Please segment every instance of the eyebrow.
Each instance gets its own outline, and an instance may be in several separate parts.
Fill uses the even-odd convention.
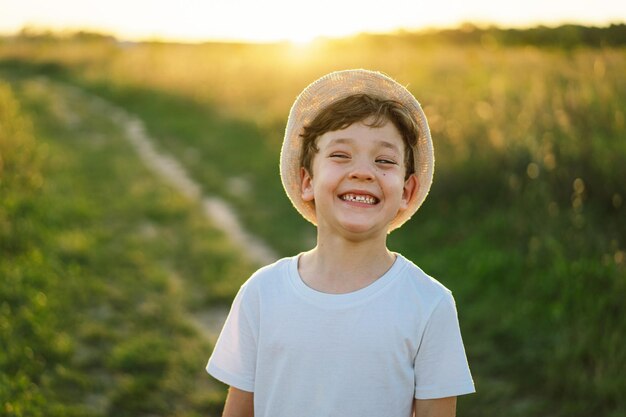
[[[401,149],[393,143],[390,142],[385,140],[377,140],[377,142],[381,147],[393,150],[401,153]],[[356,141],[354,140],[356,139],[348,138],[337,138],[331,140],[330,144],[350,144]]]

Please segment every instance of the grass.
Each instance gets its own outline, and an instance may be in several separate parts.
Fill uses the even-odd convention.
[[[623,74],[626,63],[624,48],[549,48],[438,44],[421,45],[400,36],[319,43],[304,51],[285,45],[186,45],[152,44],[120,45],[107,41],[32,41],[4,45],[0,50],[5,70],[29,78],[42,73],[100,95],[140,116],[160,147],[175,155],[209,194],[219,194],[233,204],[249,229],[269,242],[279,253],[288,255],[308,247],[314,230],[293,211],[284,195],[277,174],[278,151],[288,110],[296,94],[309,82],[333,68],[366,67],[384,70],[407,85],[423,103],[435,141],[437,167],[431,195],[412,221],[390,236],[391,248],[402,252],[452,289],[457,300],[466,347],[479,392],[460,400],[459,414],[471,416],[511,415],[618,416],[626,411],[622,394],[626,389],[620,371],[626,364],[623,342],[626,249],[625,242],[626,144],[624,138],[626,98]],[[190,238],[181,240],[176,250],[162,249],[157,258],[191,256],[183,262],[171,261],[193,283],[195,275],[215,262],[203,262],[202,254],[215,249],[215,244]],[[148,358],[144,366],[134,353],[146,347],[131,343],[128,353],[119,354],[106,366],[159,368],[159,362]],[[240,281],[248,275],[229,254],[219,266]],[[128,201],[145,200],[143,216],[153,212],[155,203],[140,193]],[[84,232],[83,241],[71,236],[66,239],[99,248],[91,232]],[[207,291],[201,301],[184,299],[191,307],[214,302]],[[85,180],[84,193],[93,181],[106,185],[101,173]],[[236,286],[227,286],[216,299],[228,299]],[[151,350],[158,343],[159,335],[152,335],[144,342]],[[104,261],[99,266],[103,271],[117,267],[117,252],[114,266]],[[172,218],[157,213],[158,224]],[[201,273],[206,284],[214,274]]]
[[[210,344],[189,324],[188,315],[210,303],[226,303],[252,268],[202,216],[199,208],[156,180],[143,168],[118,129],[105,116],[91,113],[89,103],[79,97],[73,97],[43,79],[12,79],[13,89],[1,83],[3,176],[0,212],[3,256],[0,261],[2,301],[0,326],[3,354],[0,401],[4,415],[26,416],[43,415],[117,415],[219,415],[224,393],[222,386],[212,384],[201,367],[210,353]]]

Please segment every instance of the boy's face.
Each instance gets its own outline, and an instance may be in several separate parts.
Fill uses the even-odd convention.
[[[303,168],[302,173],[302,196],[304,200],[314,202],[319,230],[326,228],[337,233],[365,237],[387,233],[389,224],[399,212],[406,209],[408,203],[415,193],[418,186],[416,176],[412,175],[405,181],[404,143],[400,134],[392,122],[388,122],[380,127],[368,127],[367,121],[355,123],[344,129],[325,133],[317,139],[318,152],[313,159],[312,167],[313,175]]]

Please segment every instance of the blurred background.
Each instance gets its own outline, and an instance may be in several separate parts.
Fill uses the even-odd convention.
[[[385,72],[409,88],[420,101],[429,120],[436,152],[435,178],[429,197],[411,221],[390,235],[389,248],[403,253],[455,293],[466,349],[478,392],[459,399],[458,416],[626,416],[626,138],[626,3],[615,1],[527,1],[523,3],[444,0],[430,3],[390,0],[383,3],[322,0],[306,6],[293,2],[161,2],[0,0],[0,416],[220,416],[226,389],[203,371],[232,296],[258,265],[311,248],[316,231],[295,212],[283,192],[278,173],[278,155],[289,108],[301,89],[332,69],[367,68]]]

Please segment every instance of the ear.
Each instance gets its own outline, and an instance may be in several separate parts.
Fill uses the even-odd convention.
[[[401,210],[405,210],[413,199],[417,193],[419,189],[419,182],[417,176],[413,173],[406,179],[404,184],[403,191],[401,206]]]
[[[312,185],[313,178],[306,169],[303,166],[300,170],[301,198],[306,202],[314,201],[313,184]]]

